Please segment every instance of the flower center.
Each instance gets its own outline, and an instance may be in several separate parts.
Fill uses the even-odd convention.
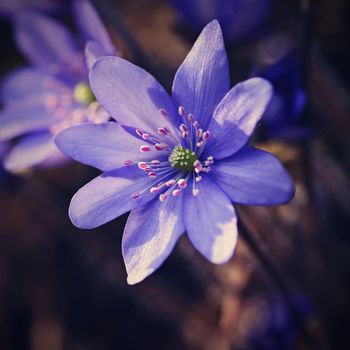
[[[197,156],[196,158],[195,152],[189,150],[181,145],[177,145],[173,150],[171,154],[168,159],[172,167],[173,167],[179,170],[186,171],[194,171],[195,167],[194,168],[194,164],[197,160]]]
[[[81,82],[75,86],[73,94],[75,101],[81,103],[90,104],[90,103],[95,101],[96,99],[89,86],[86,82]]]
[[[149,133],[140,129],[134,129],[137,136],[147,141],[147,144],[141,145],[139,149],[140,153],[149,152],[155,156],[154,160],[136,162],[138,167],[146,173],[152,181],[147,187],[140,191],[132,194],[132,198],[137,199],[146,191],[153,193],[159,193],[159,200],[163,202],[171,194],[176,197],[189,187],[194,197],[200,194],[196,184],[201,181],[202,175],[210,172],[214,160],[212,156],[208,156],[204,160],[202,153],[211,133],[200,128],[199,122],[195,120],[193,114],[185,114],[184,107],[180,106],[178,112],[182,122],[178,128],[173,130],[166,126],[158,128],[155,133]],[[122,162],[126,166],[132,166],[136,160],[127,159]],[[166,110],[160,108],[159,112],[162,117],[167,118],[168,114]],[[174,146],[174,141],[178,145]]]

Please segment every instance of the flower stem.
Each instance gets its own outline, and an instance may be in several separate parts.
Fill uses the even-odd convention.
[[[289,309],[291,315],[302,339],[304,343],[305,348],[312,349],[315,347],[312,345],[313,341],[303,317],[294,302],[290,290],[290,286],[289,282],[285,279],[281,273],[274,264],[260,247],[258,243],[254,238],[247,226],[242,223],[243,221],[239,218],[238,228],[240,235],[243,239],[249,248],[255,256],[259,261],[265,270],[268,274],[271,280],[274,284],[276,288],[280,293]]]

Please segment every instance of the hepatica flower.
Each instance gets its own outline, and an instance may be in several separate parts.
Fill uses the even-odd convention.
[[[7,170],[15,172],[37,165],[55,164],[64,158],[53,142],[53,136],[59,131],[69,126],[84,122],[98,122],[108,120],[108,115],[96,101],[88,85],[88,69],[95,61],[97,57],[104,55],[112,55],[116,52],[97,14],[88,1],[84,0],[75,0],[73,4],[74,15],[86,46],[86,63],[79,45],[69,31],[58,23],[45,16],[33,11],[23,11],[14,18],[14,29],[17,45],[33,66],[20,69],[9,75],[3,82],[1,92],[5,108],[0,118],[0,140],[8,140],[20,137],[18,141],[7,156],[4,163]]]
[[[299,125],[301,115],[304,110],[306,102],[306,94],[303,86],[302,79],[301,63],[294,49],[284,50],[283,54],[278,54],[282,47],[275,48],[278,42],[276,42],[273,47],[277,52],[271,53],[270,58],[267,51],[265,54],[266,58],[270,62],[254,69],[251,76],[257,76],[262,77],[270,81],[274,89],[274,94],[262,119],[264,123],[267,136],[289,139],[294,139],[307,136],[307,130]]]
[[[29,8],[36,9],[48,12],[53,12],[59,10],[62,5],[59,0],[1,0],[0,7],[0,17],[12,16],[17,12],[24,8]]]
[[[170,253],[179,237],[186,231],[193,245],[212,263],[224,263],[232,256],[237,240],[236,214],[231,202],[246,204],[276,204],[288,201],[293,193],[293,186],[289,177],[278,161],[272,155],[245,145],[271,97],[270,83],[260,78],[254,78],[239,84],[229,90],[229,69],[221,31],[216,20],[206,26],[176,74],[171,98],[152,76],[142,69],[118,57],[105,57],[98,60],[92,70],[90,77],[91,86],[99,102],[119,123],[85,124],[64,130],[56,136],[56,143],[63,152],[76,160],[102,170],[103,174],[90,182],[77,192],[71,201],[69,212],[72,222],[79,228],[95,228],[131,210],[123,235],[122,250],[130,285],[139,282],[158,268]]]
[[[178,13],[181,20],[191,28],[199,31],[205,24],[214,19],[216,19],[220,22],[225,38],[230,41],[240,41],[254,34],[257,29],[265,22],[271,11],[271,0],[184,0],[172,0],[170,1]]]

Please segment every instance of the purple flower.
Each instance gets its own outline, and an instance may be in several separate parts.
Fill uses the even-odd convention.
[[[286,37],[280,35],[269,39],[265,43],[260,49],[262,58],[262,61],[259,67],[254,69],[251,76],[257,76],[262,77],[270,81],[274,89],[274,95],[270,102],[268,107],[262,118],[267,136],[274,137],[291,139],[306,136],[306,129],[299,125],[301,115],[304,110],[306,102],[306,95],[302,80],[302,69],[300,60],[291,44]]]
[[[12,16],[17,12],[24,9],[24,8],[29,9],[27,8],[35,9],[48,12],[52,12],[58,10],[62,5],[59,0],[1,0],[0,7],[0,16]]]
[[[33,11],[23,11],[14,18],[15,39],[19,48],[32,65],[15,71],[6,77],[2,85],[1,93],[5,108],[0,118],[0,140],[6,140],[21,137],[6,157],[4,165],[8,171],[17,172],[38,165],[51,165],[56,164],[65,158],[55,145],[53,141],[53,136],[62,129],[82,122],[99,122],[108,120],[108,114],[97,104],[88,84],[88,71],[87,67],[91,67],[97,58],[103,55],[115,55],[116,51],[96,12],[87,0],[75,0],[72,5],[76,20],[86,44],[86,62],[79,46],[69,31],[54,20]]]
[[[123,236],[122,249],[128,275],[128,283],[133,284],[142,280],[158,268],[170,253],[179,237],[186,230],[194,246],[208,259],[214,263],[224,263],[232,256],[237,240],[236,214],[231,202],[246,204],[278,204],[288,201],[293,194],[293,186],[289,177],[276,158],[269,154],[246,145],[249,138],[270,99],[272,91],[269,83],[261,78],[250,79],[229,90],[229,68],[220,26],[216,20],[206,26],[176,74],[171,98],[155,79],[144,70],[118,57],[103,57],[97,61],[90,74],[90,83],[99,103],[120,123],[85,124],[64,130],[56,136],[56,143],[63,152],[74,159],[102,170],[103,174],[86,185],[76,193],[71,202],[69,212],[72,222],[79,228],[95,228],[131,210]]]
[[[253,315],[252,325],[248,328],[247,340],[250,349],[259,350],[294,350],[298,349],[298,329],[290,309],[285,300],[279,296],[275,296],[265,299],[257,299],[254,305],[251,306]],[[293,294],[292,301],[299,313],[299,317],[306,323],[313,318],[313,308],[307,297],[301,294]]]
[[[254,33],[265,21],[270,14],[271,6],[271,0],[208,0],[204,1],[200,0],[171,0],[171,2],[178,13],[182,21],[191,28],[198,31],[205,26],[205,24],[214,19],[216,19],[220,22],[225,38],[231,41],[241,41]]]

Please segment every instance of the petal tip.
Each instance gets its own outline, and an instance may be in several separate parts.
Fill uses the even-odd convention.
[[[135,285],[143,281],[151,272],[145,271],[129,271],[127,277],[127,281],[128,285]]]

